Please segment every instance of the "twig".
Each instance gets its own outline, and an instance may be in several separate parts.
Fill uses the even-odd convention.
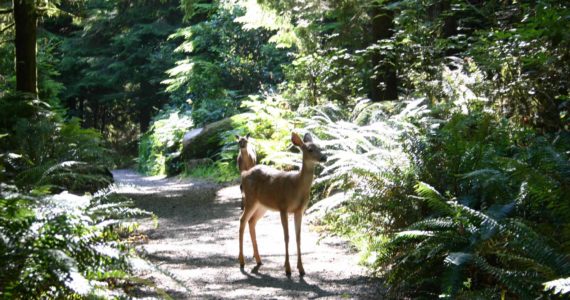
[[[14,26],[15,23],[12,23],[8,25],[0,30],[0,34],[2,34],[7,30]]]
[[[12,13],[13,11],[13,9],[11,8],[7,9],[0,9],[0,14],[5,14]]]

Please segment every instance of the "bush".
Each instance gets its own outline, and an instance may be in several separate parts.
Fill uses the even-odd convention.
[[[325,220],[336,232],[350,236],[367,254],[366,261],[376,274],[384,276],[390,284],[392,297],[495,298],[535,298],[543,295],[543,283],[566,277],[570,271],[568,252],[570,204],[567,200],[569,171],[568,152],[570,141],[567,133],[541,134],[534,129],[521,127],[491,110],[465,83],[448,81],[450,85],[445,94],[449,99],[426,110],[412,102],[399,113],[369,126],[329,120],[324,115],[312,126],[330,139],[328,148],[332,156],[331,164],[325,167],[321,182],[348,190],[350,201],[340,210],[327,216]]]
[[[81,128],[80,120],[76,118],[65,121],[56,113],[51,112],[47,104],[37,100],[27,100],[16,95],[4,97],[0,103],[0,109],[3,119],[0,125],[0,132],[7,134],[0,142],[0,150],[5,153],[13,153],[4,157],[4,165],[6,169],[2,176],[9,181],[14,181],[21,188],[29,190],[38,185],[54,185],[55,190],[71,189],[75,192],[81,193],[85,191],[93,192],[108,185],[112,180],[112,176],[106,166],[111,166],[112,162],[109,158],[110,151],[103,147],[101,136],[96,130]]]
[[[220,183],[230,182],[235,180],[239,177],[239,173],[235,162],[230,161],[226,160],[221,160],[209,164],[196,166],[190,169],[185,169],[183,175],[196,178],[203,178],[212,181]]]
[[[108,151],[102,147],[100,135],[94,130],[82,129],[78,118],[64,122],[58,113],[51,112],[48,105],[38,100],[27,100],[16,95],[4,97],[0,102],[0,180],[0,284],[0,298],[53,298],[64,299],[117,297],[123,293],[116,288],[129,278],[128,249],[127,244],[120,241],[120,234],[129,233],[133,228],[130,219],[136,216],[148,216],[149,213],[133,208],[133,202],[108,190],[101,191],[93,196],[78,196],[68,193],[67,190],[80,194],[87,192],[94,193],[112,183],[112,175],[106,167]]]
[[[119,240],[118,229],[131,230],[125,220],[137,216],[150,214],[140,210],[132,208],[133,202],[115,194],[109,190],[98,193],[94,197],[86,196],[81,197],[66,193],[51,196],[45,195],[22,194],[12,187],[3,184],[0,200],[0,298],[72,298],[94,296],[107,298],[117,295],[116,283],[128,278],[127,245]]]
[[[166,167],[169,156],[178,156],[182,149],[182,139],[187,130],[193,126],[193,121],[189,112],[180,112],[175,108],[166,108],[163,112],[156,116],[149,130],[141,137],[139,147],[138,170],[144,174],[151,175],[166,174]],[[176,166],[171,166],[171,168],[176,169]]]

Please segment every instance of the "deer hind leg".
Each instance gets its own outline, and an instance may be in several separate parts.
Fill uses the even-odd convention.
[[[243,254],[243,237],[246,223],[248,223],[248,222],[255,212],[257,207],[254,205],[250,204],[245,206],[244,211],[241,217],[240,218],[239,239],[239,254],[238,258],[240,265],[242,269],[245,265],[245,260]],[[247,205],[247,200],[246,203]]]
[[[288,215],[286,210],[280,212],[282,225],[284,231],[285,249],[285,265],[286,275],[289,276],[291,275],[291,269],[289,261],[289,257],[288,246],[289,241],[288,220]]]
[[[303,211],[301,210],[300,210],[294,213],[295,231],[296,235],[297,255],[297,267],[299,271],[300,276],[304,276],[305,272],[303,266],[301,256],[301,227]]]
[[[252,216],[249,220],[249,226],[250,236],[252,241],[254,254],[255,259],[258,266],[262,265],[261,259],[258,251],[258,247],[256,237],[256,232],[255,228],[256,224],[266,212],[266,209],[262,207],[258,207],[254,214]]]

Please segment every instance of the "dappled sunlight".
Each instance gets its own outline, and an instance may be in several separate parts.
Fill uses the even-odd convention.
[[[143,272],[174,291],[189,290],[190,297],[228,299],[240,297],[260,299],[301,297],[306,298],[332,297],[365,298],[377,289],[371,286],[363,268],[358,266],[358,257],[350,250],[345,242],[333,237],[320,238],[317,233],[310,231],[305,220],[302,229],[302,243],[303,261],[307,276],[299,277],[296,268],[296,248],[293,217],[289,219],[290,240],[289,249],[293,275],[287,278],[283,267],[285,256],[283,233],[279,213],[268,211],[256,227],[258,244],[263,265],[256,267],[249,233],[246,229],[244,244],[246,264],[244,269],[240,269],[237,258],[239,218],[242,212],[239,207],[241,196],[239,185],[223,186],[213,186],[172,178],[159,180],[161,186],[156,186],[143,178],[136,180],[137,174],[115,172],[119,187],[123,184],[123,175],[128,175],[124,179],[139,184],[123,191],[132,196],[140,206],[155,212],[159,217],[158,227],[152,226],[150,221],[142,224],[140,229],[149,237],[148,243],[137,246],[138,253],[156,265],[156,270]],[[144,191],[134,194],[131,189]],[[158,272],[163,275],[151,275]]]

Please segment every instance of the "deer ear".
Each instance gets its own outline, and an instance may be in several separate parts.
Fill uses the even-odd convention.
[[[251,138],[250,137],[250,133],[247,133],[246,138],[247,139]]]
[[[235,136],[238,141],[240,138],[240,136],[236,134]]]
[[[308,142],[312,142],[313,140],[312,141],[312,136],[308,133],[307,132],[304,136],[303,142],[307,143]]]
[[[291,138],[292,143],[297,146],[300,147],[304,144],[300,137],[295,133],[292,133]]]

